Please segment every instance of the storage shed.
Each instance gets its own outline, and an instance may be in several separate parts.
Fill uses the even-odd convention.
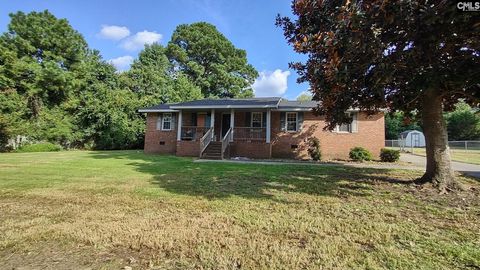
[[[406,147],[425,147],[425,138],[424,134],[420,131],[414,130],[410,130],[400,133],[399,138],[401,146]]]

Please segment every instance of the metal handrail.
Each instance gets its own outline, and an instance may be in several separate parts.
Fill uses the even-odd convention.
[[[232,127],[230,127],[222,139],[221,157],[223,160],[225,150],[226,150],[231,140],[232,131]]]
[[[205,150],[213,139],[214,135],[213,127],[209,129],[200,140],[200,157],[202,157],[202,155]]]

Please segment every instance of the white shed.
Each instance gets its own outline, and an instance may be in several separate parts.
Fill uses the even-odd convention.
[[[425,147],[425,138],[424,134],[420,131],[414,130],[408,130],[401,133],[400,133],[399,137],[400,145],[404,147]]]

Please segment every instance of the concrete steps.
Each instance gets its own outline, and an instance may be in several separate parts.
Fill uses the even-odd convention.
[[[210,143],[205,150],[202,155],[202,159],[221,159],[222,142],[211,142]]]

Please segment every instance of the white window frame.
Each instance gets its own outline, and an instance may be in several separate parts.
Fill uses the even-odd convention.
[[[260,126],[255,128],[259,128],[263,127],[263,113],[261,112],[252,112],[251,115],[251,119],[250,119],[251,121],[250,126],[253,127],[254,127],[253,125],[254,115],[256,114],[258,115],[259,113],[260,117]],[[258,122],[257,120],[256,122]]]
[[[162,121],[161,130],[164,131],[171,131],[172,129],[173,118],[173,114],[171,113],[163,113],[162,117]],[[163,128],[165,127],[165,123],[167,123],[168,122],[170,124],[170,128],[166,129],[167,128]],[[167,115],[169,115],[169,121],[166,121],[165,120]]]
[[[345,125],[348,125],[348,129],[350,130],[346,131],[341,131],[340,129],[340,125],[337,124],[334,130],[337,133],[346,133],[344,134],[354,133],[353,128],[353,121],[356,119],[353,119],[351,123]],[[352,117],[352,114],[354,113],[348,112],[345,114],[348,115],[350,117]],[[358,126],[358,121],[357,124]]]
[[[298,119],[298,113],[296,112],[286,112],[285,115],[285,130],[288,132],[297,132],[299,129],[298,124],[299,126]],[[295,130],[290,130],[289,131],[288,126],[289,120],[288,122],[288,117],[289,113],[291,115],[295,115]]]

